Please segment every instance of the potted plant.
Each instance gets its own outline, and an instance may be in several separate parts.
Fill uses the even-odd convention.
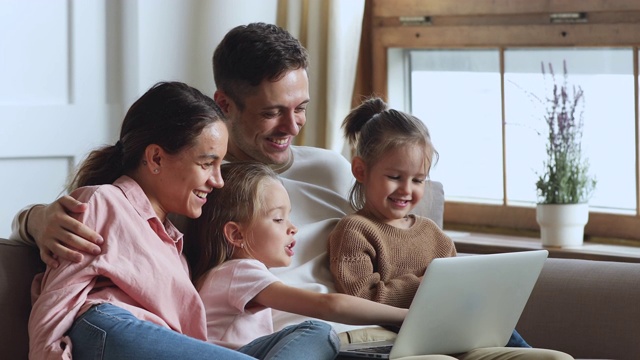
[[[547,135],[546,151],[547,157],[544,163],[544,170],[536,182],[537,192],[539,199],[536,211],[536,218],[541,228],[542,245],[557,247],[571,247],[583,245],[584,227],[588,220],[589,209],[588,203],[596,184],[596,180],[588,174],[589,162],[583,155],[581,145],[583,126],[584,92],[580,86],[569,86],[566,62],[563,62],[564,72],[562,82],[557,81],[551,63],[547,64],[553,87],[550,94],[545,96],[546,113],[544,117],[546,123]],[[542,73],[546,80],[545,67],[542,63]]]

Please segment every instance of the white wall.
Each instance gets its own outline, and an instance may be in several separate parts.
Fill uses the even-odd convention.
[[[52,202],[61,194],[67,177],[91,148],[116,141],[123,115],[130,104],[157,81],[172,80],[187,82],[210,96],[214,91],[211,58],[214,48],[227,31],[237,25],[257,21],[276,23],[276,0],[0,0],[0,236],[8,237],[12,216],[26,204]]]

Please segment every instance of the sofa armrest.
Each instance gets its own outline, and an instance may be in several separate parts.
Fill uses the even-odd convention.
[[[35,274],[44,271],[44,263],[40,261],[38,249],[13,240],[0,239],[0,306],[1,310],[0,315],[0,354],[7,359],[27,359],[28,353],[28,334],[27,330],[28,320],[31,308],[30,289]]]
[[[518,331],[532,346],[559,350],[570,354],[576,358],[638,359],[640,355],[640,299],[640,264],[584,260],[548,258],[517,326]]]
[[[425,188],[425,192],[423,197],[419,204],[417,204],[413,211],[415,214],[426,217],[432,220],[441,228],[443,227],[444,197],[444,192],[442,183],[435,181],[427,181]]]

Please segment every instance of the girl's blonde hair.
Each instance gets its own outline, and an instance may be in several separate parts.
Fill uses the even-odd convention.
[[[212,190],[202,210],[202,215],[197,219],[191,220],[185,234],[185,242],[184,251],[191,268],[191,274],[194,285],[209,270],[230,259],[233,253],[233,247],[226,238],[223,231],[225,224],[231,221],[250,225],[264,209],[264,203],[265,195],[262,189],[271,181],[281,181],[277,174],[268,166],[262,163],[254,162],[234,162],[222,164],[221,169],[222,177],[225,183],[222,188]]]
[[[368,169],[372,166],[386,153],[394,149],[405,146],[421,146],[424,150],[427,177],[434,159],[437,163],[438,154],[431,141],[429,131],[423,122],[415,116],[389,108],[382,99],[375,97],[366,100],[360,105],[352,110],[343,121],[342,126],[344,134],[356,156],[360,156]],[[365,206],[365,194],[363,184],[356,182],[350,190],[349,198],[352,208],[357,211]]]

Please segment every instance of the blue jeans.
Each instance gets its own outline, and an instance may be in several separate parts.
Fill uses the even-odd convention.
[[[275,359],[282,360],[289,359],[312,360],[316,359],[321,360],[327,360],[336,358],[340,347],[340,341],[337,335],[329,324],[320,321],[310,320],[296,325],[292,325],[270,335],[263,336],[240,348],[238,351],[260,359]]]
[[[521,336],[518,332],[514,329],[512,334],[507,344],[506,343],[506,347],[514,347],[527,348],[531,348],[531,347]]]
[[[74,359],[102,359],[106,360],[137,359],[143,360],[162,359],[217,359],[246,360],[251,358],[238,352],[184,335],[167,328],[137,318],[129,312],[119,307],[107,303],[94,306],[75,320],[68,334],[72,342],[72,355]]]

